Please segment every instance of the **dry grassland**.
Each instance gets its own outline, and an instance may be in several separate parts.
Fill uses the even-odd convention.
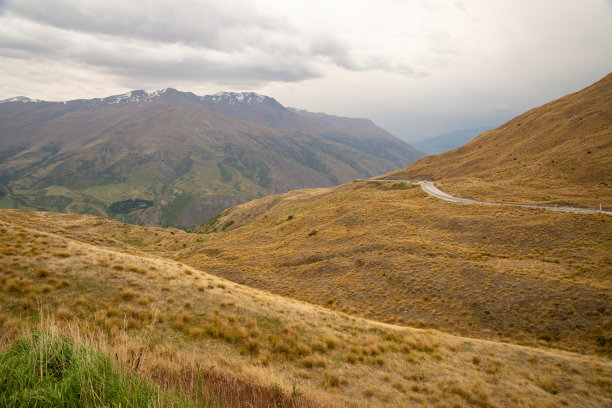
[[[145,237],[134,236],[135,227],[125,227],[132,235],[120,235],[121,225],[94,217],[9,211],[0,212],[0,323],[1,343],[5,348],[20,334],[40,326],[40,313],[55,322],[52,326],[69,335],[81,337],[108,351],[118,364],[156,382],[161,386],[197,396],[203,385],[224,406],[270,406],[271,402],[280,406],[479,406],[483,407],[604,406],[612,403],[612,363],[605,358],[444,335],[435,331],[400,327],[353,317],[230,282],[181,263],[143,252]],[[149,229],[146,236],[159,237],[165,251],[182,249],[186,234],[170,230],[161,241],[161,230]],[[118,234],[115,240],[96,233],[103,225]],[[326,237],[327,228],[322,225],[312,237]],[[303,212],[293,212],[296,221],[310,213],[302,206]],[[377,197],[382,192],[373,187],[369,192]],[[31,227],[44,224],[46,232]],[[220,267],[213,256],[211,267]]]
[[[290,193],[274,200],[268,199],[235,208],[219,218],[213,230],[235,220],[233,227],[252,219],[248,224],[230,231],[205,235],[201,247],[175,251],[177,259],[232,280],[349,313],[403,325],[429,327],[457,334],[535,345],[544,345],[584,352],[610,353],[612,342],[611,294],[612,262],[612,219],[605,215],[583,215],[552,213],[541,210],[486,207],[448,203],[426,196],[418,189],[403,190],[376,183],[357,182],[340,188],[304,193]]]
[[[459,335],[608,355],[612,349],[612,254],[612,220],[606,215],[554,213],[542,210],[475,206],[448,203],[426,196],[420,189],[369,182],[357,182],[331,189],[304,190],[254,201],[227,211],[205,229],[225,232],[201,234],[120,224],[89,216],[12,212],[12,216],[25,218],[20,222],[41,225],[77,240],[137,254],[152,254],[173,258],[205,272],[237,282],[358,316],[407,326],[433,328]]]

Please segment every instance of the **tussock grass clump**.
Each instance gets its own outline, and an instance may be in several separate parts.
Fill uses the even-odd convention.
[[[39,267],[34,270],[34,276],[38,278],[45,278],[50,276],[50,272],[48,268],[44,267]]]
[[[8,407],[63,407],[106,406],[157,407],[161,406],[184,407],[192,406],[189,402],[162,392],[152,385],[134,376],[123,373],[114,368],[108,356],[83,345],[75,343],[72,339],[55,335],[48,331],[39,331],[28,337],[23,337],[11,348],[0,354],[0,376],[2,383],[0,390],[0,405]]]
[[[138,297],[138,293],[131,289],[127,288],[125,289],[121,289],[118,293],[118,297],[121,299],[128,301],[136,299]]]
[[[21,277],[16,278],[11,278],[6,280],[4,288],[4,291],[17,295],[30,293],[32,289],[32,284],[33,284],[32,280]]]
[[[144,268],[140,266],[136,265],[127,265],[126,268],[129,272],[134,272],[142,275],[146,275],[147,274],[147,270]]]
[[[328,349],[334,349],[338,344],[338,338],[334,335],[330,333],[326,333],[328,334],[324,335],[323,340]]]
[[[305,368],[314,368],[318,367],[325,368],[327,365],[327,361],[323,358],[316,356],[307,356],[302,359],[302,362]]]
[[[56,318],[62,320],[72,320],[74,317],[73,313],[70,310],[63,306],[61,306],[56,310],[55,314]]]
[[[325,385],[329,387],[339,387],[348,383],[348,382],[341,372],[335,371],[326,371],[325,374]]]

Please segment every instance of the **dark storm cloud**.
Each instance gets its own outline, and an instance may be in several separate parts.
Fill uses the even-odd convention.
[[[162,80],[185,79],[202,80],[253,86],[271,81],[294,82],[323,76],[323,66],[331,64],[353,71],[377,69],[415,75],[418,71],[407,65],[386,62],[386,58],[357,50],[345,41],[328,34],[309,35],[269,9],[260,9],[252,2],[234,1],[206,1],[184,0],[179,2],[164,0],[154,2],[138,0],[127,1],[57,0],[52,2],[32,0],[21,0],[11,2],[0,26],[0,47],[3,56],[26,59],[48,58],[89,65],[94,68],[126,78],[142,78]]]

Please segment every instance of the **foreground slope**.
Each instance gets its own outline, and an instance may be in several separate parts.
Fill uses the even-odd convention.
[[[579,205],[612,207],[612,73],[585,89],[526,112],[498,128],[482,134],[463,147],[438,155],[427,156],[406,169],[390,173],[384,178],[393,179],[426,179],[435,180],[453,195],[485,201],[516,201],[560,203]]]
[[[137,91],[102,99],[50,102],[19,100],[0,103],[0,208],[16,208],[89,213],[141,224],[186,227],[196,225],[226,208],[253,198],[303,187],[331,186],[359,177],[368,177],[408,165],[421,156],[413,148],[366,120],[337,118],[329,123],[284,107],[271,98],[254,94],[231,94],[233,99],[225,100],[219,94],[214,104],[204,97],[168,89],[151,93]],[[267,119],[276,115],[284,118],[282,125]],[[357,130],[365,123],[366,132]],[[336,122],[349,124],[340,127]]]
[[[20,333],[39,325],[39,308],[63,330],[95,339],[120,365],[171,390],[215,397],[225,406],[271,406],[251,398],[263,387],[287,406],[417,406],[428,405],[462,407],[541,406],[572,406],[597,407],[612,404],[611,388],[612,364],[606,359],[549,349],[542,349],[450,336],[438,332],[400,327],[357,318],[236,284],[164,257],[145,241],[155,241],[165,248],[203,247],[202,236],[175,230],[137,227],[88,216],[6,210],[0,212],[1,249],[0,266],[0,344],[6,345]],[[253,384],[233,400],[224,391],[230,384]]]

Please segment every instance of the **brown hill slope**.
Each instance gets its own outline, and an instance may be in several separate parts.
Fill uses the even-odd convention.
[[[162,252],[146,253],[159,248],[214,251],[199,241],[208,237],[176,230],[138,227],[89,216],[2,210],[0,220],[0,349],[18,334],[39,327],[39,308],[63,331],[95,339],[124,367],[187,396],[212,395],[222,407],[252,406],[257,407],[280,406],[281,397],[285,398],[283,406],[306,407],[309,401],[325,407],[420,406],[487,407],[520,406],[572,406],[599,407],[611,404],[610,381],[612,366],[609,360],[598,357],[450,336],[438,332],[399,327],[356,318],[232,283],[185,265],[159,256]],[[252,383],[243,395],[227,395],[226,389]],[[203,267],[217,268],[219,264],[211,257],[211,264]],[[262,392],[270,397],[263,401],[256,398]],[[308,214],[295,213],[297,222]]]
[[[102,222],[95,225],[76,225],[63,229],[74,238],[103,237],[101,241],[86,241],[128,250],[147,251],[175,259],[205,271],[237,282],[364,317],[407,325],[437,328],[451,333],[535,345],[545,345],[585,352],[612,353],[612,261],[611,256],[612,216],[554,213],[541,210],[460,205],[441,201],[426,195],[418,188],[401,185],[356,182],[330,189],[302,190],[256,200],[227,210],[199,229],[203,234],[158,229],[153,230],[127,225],[118,227]],[[50,217],[44,221],[52,228],[54,223]]]
[[[383,178],[394,179],[430,179],[438,181],[451,193],[464,197],[491,201],[495,200],[541,202],[562,202],[593,206],[603,203],[606,207],[612,207],[612,73],[598,82],[580,91],[531,110],[513,119],[499,128],[481,134],[463,147],[438,155],[427,156],[405,169],[387,174]]]
[[[213,233],[204,236],[202,249],[177,250],[176,258],[195,266],[208,267],[216,274],[241,283],[371,318],[409,325],[423,325],[462,335],[502,339],[525,344],[547,343],[559,347],[610,353],[612,344],[612,327],[610,318],[612,311],[612,261],[611,256],[612,216],[561,214],[538,210],[500,208],[452,204],[427,196],[418,188],[393,183],[355,182],[330,189],[298,191],[254,201],[232,208],[199,230]]]

